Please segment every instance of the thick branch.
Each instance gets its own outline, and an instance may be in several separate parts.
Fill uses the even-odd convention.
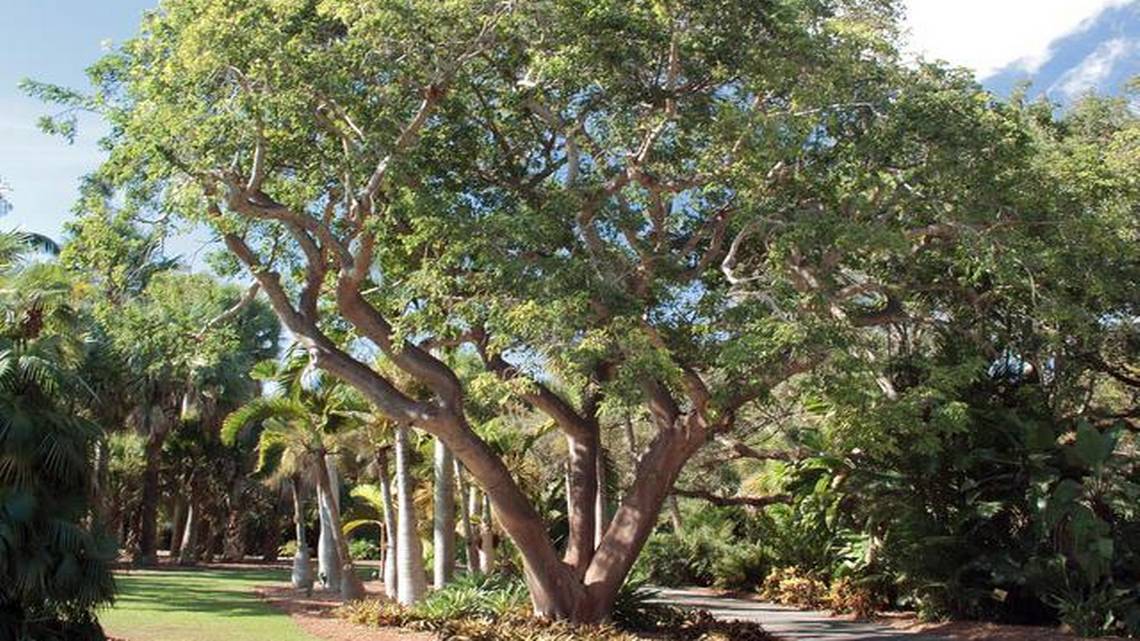
[[[675,496],[700,499],[717,506],[744,506],[756,508],[760,508],[775,504],[792,502],[792,495],[784,494],[765,496],[734,496],[730,497],[722,496],[703,490],[677,488],[672,491]]]

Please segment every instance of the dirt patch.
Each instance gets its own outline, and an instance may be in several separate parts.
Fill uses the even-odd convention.
[[[428,633],[359,625],[334,617],[333,610],[342,603],[336,593],[314,590],[310,596],[289,586],[263,586],[254,590],[258,597],[272,606],[286,613],[306,632],[325,641],[431,641],[436,638]],[[380,596],[382,591],[380,582],[367,582],[365,586],[369,596]]]

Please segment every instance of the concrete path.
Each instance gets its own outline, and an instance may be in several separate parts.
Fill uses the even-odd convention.
[[[661,600],[678,606],[705,609],[721,620],[744,620],[758,622],[769,632],[778,637],[791,641],[945,641],[940,637],[911,633],[875,623],[857,622],[832,617],[822,612],[805,611],[764,602],[716,596],[701,592],[681,589],[660,589]]]

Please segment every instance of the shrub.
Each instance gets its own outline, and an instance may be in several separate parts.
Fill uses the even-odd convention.
[[[615,602],[612,617],[613,623],[626,630],[639,630],[643,631],[663,629],[667,630],[679,627],[685,622],[688,612],[675,606],[657,601],[658,593],[654,590],[647,588],[643,580],[631,579],[624,583]]]
[[[479,575],[465,574],[442,589],[432,592],[422,601],[411,608],[413,617],[423,620],[438,621],[459,618],[479,618],[491,620],[526,613],[529,603],[529,597],[525,586],[521,580],[500,575]]]
[[[293,558],[297,552],[298,546],[296,540],[290,540],[279,546],[278,551],[279,557],[289,558]]]
[[[771,566],[770,556],[765,547],[758,544],[740,543],[735,545],[725,546],[720,556],[714,560],[712,572],[715,587],[731,590],[751,590],[760,585],[768,574]]]
[[[841,614],[852,614],[858,618],[870,618],[877,612],[882,601],[876,595],[874,590],[868,585],[850,577],[844,577],[832,583],[828,596],[828,606],[833,612]]]
[[[358,560],[366,559],[369,560],[379,560],[381,557],[381,551],[377,543],[368,539],[354,539],[349,542],[349,549],[350,555],[353,559]]]
[[[431,631],[442,639],[463,639],[467,641],[637,641],[637,632],[647,632],[664,641],[768,641],[771,637],[755,623],[717,621],[706,611],[689,611],[654,601],[657,594],[637,582],[626,582],[615,605],[612,625],[578,626],[535,619],[528,615],[528,598],[523,584],[516,579],[499,576],[479,577],[464,575],[458,581],[430,595],[421,603],[409,608],[389,600],[372,600],[351,602],[338,608],[336,615],[357,624]]]
[[[773,570],[766,578],[762,586],[761,593],[762,597],[780,604],[811,608],[825,607],[828,603],[829,591],[827,585],[821,580],[794,567],[785,567]]]

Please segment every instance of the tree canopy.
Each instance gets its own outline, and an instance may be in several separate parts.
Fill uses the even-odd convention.
[[[168,0],[145,18],[140,33],[90,68],[98,91],[90,98],[31,84],[42,96],[100,111],[110,124],[109,158],[92,180],[121,197],[125,213],[206,224],[226,245],[229,274],[249,273],[314,363],[351,385],[389,419],[429,431],[445,442],[491,497],[499,520],[522,554],[535,610],[547,616],[585,621],[604,619],[685,464],[704,444],[740,431],[786,387],[805,395],[845,376],[875,381],[851,401],[852,428],[860,428],[865,404],[900,400],[899,410],[953,423],[961,409],[931,383],[917,391],[904,386],[881,350],[895,341],[940,340],[947,325],[975,358],[960,363],[959,376],[1005,357],[1059,382],[1094,371],[1134,380],[1135,368],[1116,345],[1135,333],[1137,127],[1123,104],[1092,100],[1061,121],[1046,106],[994,99],[963,71],[899,60],[894,3],[875,0],[540,2],[356,0]],[[472,420],[519,403],[540,410],[566,435],[570,534],[561,558],[532,503]],[[629,409],[646,414],[656,430],[612,519],[596,534],[600,419]],[[454,358],[476,356],[477,373],[458,372]],[[391,369],[372,367],[377,350]]]

